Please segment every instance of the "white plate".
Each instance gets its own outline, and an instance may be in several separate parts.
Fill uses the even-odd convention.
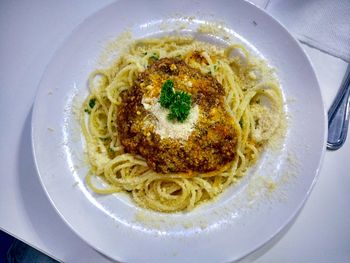
[[[316,77],[308,59],[295,39],[275,20],[258,8],[244,1],[196,1],[178,0],[174,1],[119,1],[96,13],[81,24],[58,51],[44,73],[35,102],[32,119],[32,139],[36,165],[41,182],[54,207],[67,224],[84,240],[97,250],[114,259],[126,262],[173,262],[222,262],[237,260],[260,248],[284,229],[298,213],[309,195],[317,175],[325,148],[326,126],[324,106]],[[277,71],[286,101],[285,108],[289,116],[288,132],[279,151],[266,151],[257,165],[251,169],[239,184],[232,186],[216,200],[187,213],[161,214],[139,208],[124,194],[101,196],[93,194],[83,183],[88,167],[84,161],[83,142],[73,110],[88,93],[87,78],[90,72],[98,67],[96,61],[105,43],[128,28],[136,38],[163,32],[184,23],[190,24],[186,29],[191,31],[204,21],[223,21],[231,34],[250,44],[251,52],[259,51]],[[276,190],[269,192],[271,180],[277,184]]]

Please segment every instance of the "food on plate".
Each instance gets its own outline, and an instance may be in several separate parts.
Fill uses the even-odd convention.
[[[81,125],[85,139],[90,171],[86,179],[88,185],[95,192],[101,194],[109,194],[122,191],[130,193],[135,202],[143,207],[162,212],[173,212],[193,209],[196,205],[212,199],[245,174],[248,168],[258,160],[260,154],[276,132],[284,118],[282,93],[272,69],[260,58],[251,55],[243,45],[233,44],[225,47],[199,41],[189,36],[170,36],[158,38],[143,39],[133,42],[117,59],[110,68],[92,72],[89,79],[90,94],[82,105]],[[96,176],[102,178],[107,184],[106,188],[97,187],[93,180]]]

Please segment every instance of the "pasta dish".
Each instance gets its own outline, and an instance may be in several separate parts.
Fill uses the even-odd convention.
[[[87,185],[97,194],[110,194],[123,191],[129,193],[137,204],[143,207],[162,212],[189,211],[199,204],[211,200],[244,175],[249,167],[253,165],[278,128],[284,115],[282,94],[277,80],[271,68],[260,58],[251,55],[243,45],[233,44],[227,47],[223,47],[204,42],[185,36],[173,36],[138,40],[129,45],[110,68],[97,70],[91,73],[89,80],[90,93],[81,107],[81,124],[86,143],[86,147],[90,171],[86,178]],[[102,178],[107,185],[103,188],[95,186],[94,177]]]

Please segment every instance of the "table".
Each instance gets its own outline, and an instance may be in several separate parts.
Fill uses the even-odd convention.
[[[31,113],[35,93],[44,70],[56,50],[75,27],[91,14],[109,4],[112,0],[41,1],[37,0],[27,0],[19,1],[3,0],[0,4],[0,157],[0,172],[1,176],[0,193],[0,229],[10,234],[60,261],[69,262],[109,262],[111,261],[90,247],[67,227],[50,204],[40,184],[33,161],[30,133]],[[322,170],[317,183],[307,203],[298,218],[285,235],[271,249],[260,251],[254,258],[261,256],[255,261],[260,263],[269,262],[350,262],[350,210],[348,205],[350,198],[350,138],[339,151],[326,153]],[[321,87],[327,109],[329,107],[336,93],[346,69],[347,65],[344,61],[328,55],[307,46],[303,45],[315,68]],[[269,0],[253,0],[254,3],[263,8]]]

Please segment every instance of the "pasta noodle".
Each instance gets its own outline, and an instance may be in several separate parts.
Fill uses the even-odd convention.
[[[173,212],[193,209],[197,204],[212,199],[233,183],[243,176],[251,165],[255,163],[264,147],[278,127],[283,116],[283,99],[279,85],[270,68],[260,59],[251,56],[243,45],[232,45],[224,49],[208,43],[200,42],[190,37],[164,37],[155,39],[144,39],[132,43],[110,68],[92,72],[89,78],[90,93],[84,102],[81,109],[81,123],[82,131],[86,140],[86,148],[91,169],[86,178],[87,185],[95,192],[99,194],[109,194],[122,191],[130,192],[136,203],[143,207],[162,212]],[[219,170],[207,173],[174,173],[160,174],[149,168],[145,160],[140,156],[124,152],[118,135],[116,119],[118,108],[122,101],[120,96],[121,92],[130,88],[133,84],[139,73],[147,69],[151,60],[160,58],[177,58],[182,59],[190,66],[199,70],[204,74],[211,74],[225,88],[225,106],[228,113],[233,118],[233,126],[237,138],[236,153],[233,160]],[[102,178],[109,185],[104,188],[97,188],[93,180],[95,176]],[[196,51],[200,53],[207,63],[199,63],[191,59],[191,54]]]

